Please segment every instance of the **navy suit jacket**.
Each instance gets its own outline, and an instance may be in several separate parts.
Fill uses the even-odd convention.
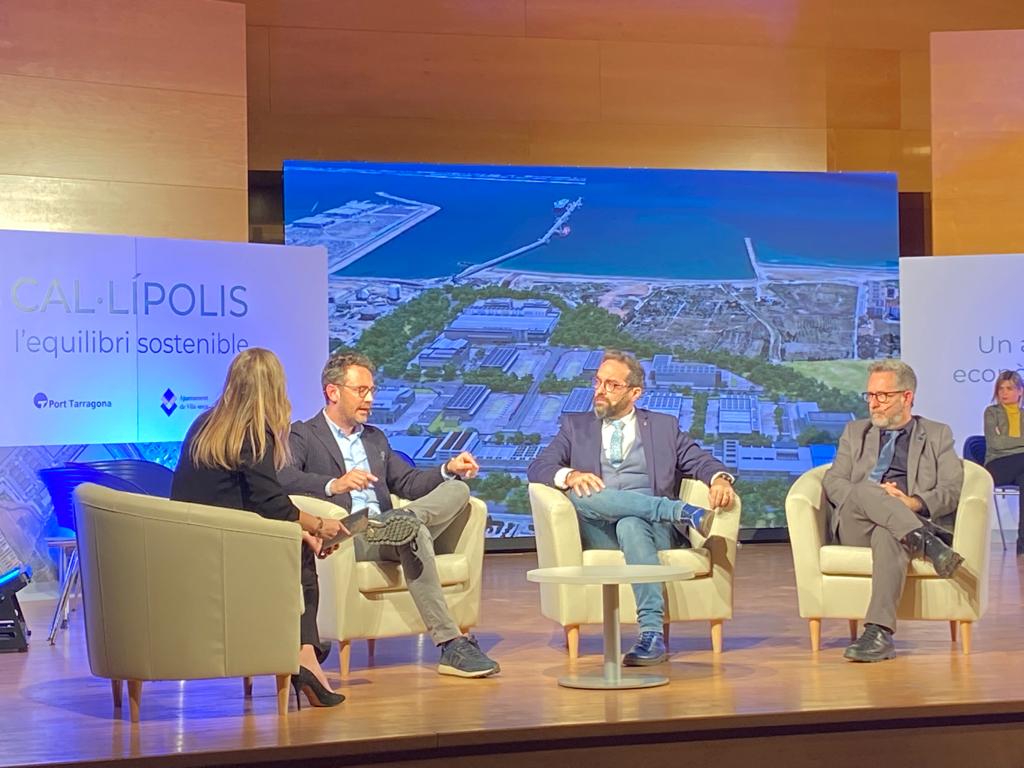
[[[327,482],[348,472],[337,442],[322,411],[308,421],[294,423],[291,428],[290,437],[291,464],[281,469],[278,474],[281,484],[289,494],[302,494],[327,500],[351,510],[351,497],[349,493],[338,494],[328,497],[325,492]],[[362,434],[362,442],[366,452],[371,473],[380,479],[372,486],[382,513],[392,509],[390,493],[409,500],[422,497],[438,486],[443,480],[440,468],[415,469],[393,452],[385,434],[380,429],[366,424]]]
[[[681,480],[685,477],[692,477],[709,484],[716,473],[727,472],[726,467],[679,429],[678,420],[672,416],[636,408],[638,438],[643,445],[653,495],[677,499]],[[528,480],[553,486],[555,474],[565,467],[601,476],[602,420],[592,413],[567,415],[563,417],[558,434],[530,465],[528,471]]]

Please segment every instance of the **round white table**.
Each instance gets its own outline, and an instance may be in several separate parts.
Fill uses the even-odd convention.
[[[619,587],[623,584],[649,583],[693,579],[693,571],[683,567],[655,565],[634,565],[588,566],[584,565],[541,568],[527,571],[528,581],[544,583],[585,585],[602,584],[603,603],[604,657],[603,676],[575,674],[559,678],[558,683],[565,687],[589,689],[621,689],[653,687],[668,684],[668,676],[647,674],[623,674],[620,659],[621,641],[619,607]]]

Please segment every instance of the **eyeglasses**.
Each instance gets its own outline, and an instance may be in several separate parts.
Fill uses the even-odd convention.
[[[378,388],[376,385],[372,386],[356,386],[345,384],[333,384],[337,387],[343,387],[354,392],[359,399],[365,399],[369,395],[373,395],[377,392]]]
[[[860,393],[863,400],[870,403],[871,400],[875,400],[878,404],[883,405],[887,404],[891,398],[901,395],[910,390],[898,390],[896,391],[864,392]]]
[[[630,385],[612,380],[604,380],[594,377],[592,380],[592,385],[594,389],[600,391],[602,390],[611,394],[616,394],[630,387]]]

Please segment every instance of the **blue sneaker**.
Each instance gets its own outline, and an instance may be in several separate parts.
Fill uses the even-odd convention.
[[[660,664],[669,659],[662,632],[650,631],[642,631],[637,641],[625,655],[623,659],[623,666],[646,666]]]
[[[686,536],[688,527],[695,529],[703,538],[707,538],[710,534],[715,515],[714,510],[705,509],[686,503],[682,503],[681,518],[672,524],[681,535]]]

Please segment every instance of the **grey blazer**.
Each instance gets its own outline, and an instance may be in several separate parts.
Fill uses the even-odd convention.
[[[292,425],[290,435],[291,464],[278,471],[279,481],[289,494],[307,495],[327,500],[351,510],[351,497],[349,492],[328,497],[325,492],[327,482],[348,472],[339,447],[324,416],[321,412],[305,422],[297,422]],[[443,481],[440,467],[425,469],[415,469],[393,452],[385,434],[378,428],[366,424],[362,435],[371,473],[380,478],[373,488],[382,513],[392,509],[390,493],[406,499],[417,499],[429,493]]]
[[[908,495],[919,496],[927,506],[932,520],[939,525],[952,530],[963,481],[963,464],[955,452],[951,428],[946,424],[914,416],[908,455]],[[866,418],[849,422],[841,436],[835,460],[825,475],[823,483],[829,517],[828,530],[834,537],[838,522],[834,511],[842,505],[854,485],[866,479],[877,462],[880,445],[881,431]]]

